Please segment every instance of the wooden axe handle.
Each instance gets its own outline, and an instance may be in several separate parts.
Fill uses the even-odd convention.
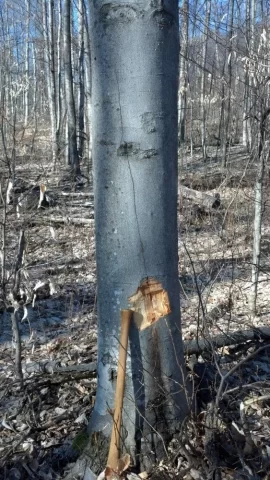
[[[133,312],[132,310],[121,310],[121,325],[120,340],[119,355],[117,375],[117,380],[115,394],[115,405],[113,419],[113,425],[110,445],[107,465],[111,467],[113,470],[117,471],[120,451],[120,434],[122,415],[123,399],[125,386],[126,364],[128,341],[129,328]]]

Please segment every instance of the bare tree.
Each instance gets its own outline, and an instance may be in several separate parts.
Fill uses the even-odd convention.
[[[30,0],[25,0],[26,6],[26,32],[25,53],[25,81],[26,85],[25,86],[24,101],[25,105],[24,122],[24,126],[26,127],[28,122],[29,108],[29,76],[30,64],[29,60],[30,60],[29,56],[30,48]]]
[[[63,24],[64,46],[63,52],[64,56],[65,93],[67,113],[67,128],[68,136],[67,134],[68,142],[68,163],[74,174],[80,174],[80,165],[77,144],[76,121],[76,116],[74,96],[73,85],[72,63],[71,54],[71,0],[63,0]]]
[[[206,137],[206,77],[207,48],[208,40],[208,36],[210,20],[211,8],[211,0],[206,0],[205,7],[206,11],[205,16],[205,23],[203,39],[203,47],[202,62],[201,85],[201,96],[200,94],[201,102],[201,130],[202,148],[204,162],[207,158]]]
[[[85,52],[85,37],[84,32],[85,22],[84,17],[85,13],[84,4],[83,0],[79,0],[78,10],[79,22],[79,33],[78,31],[79,39],[79,63],[78,67],[79,71],[79,77],[78,100],[78,154],[80,159],[82,159],[84,147],[84,128],[85,92],[85,62],[84,58]]]
[[[92,165],[92,148],[91,144],[92,140],[91,127],[91,108],[92,104],[91,93],[91,55],[88,20],[87,13],[86,5],[84,3],[84,34],[85,38],[84,42],[85,50],[85,92],[86,100],[85,111],[87,139],[88,167],[88,176]]]
[[[162,9],[146,0],[137,6],[131,1],[121,4],[114,2],[104,5],[102,0],[90,4],[91,52],[93,63],[93,142],[98,300],[99,331],[98,336],[98,387],[96,401],[89,425],[90,433],[99,432],[99,438],[110,438],[112,419],[108,411],[114,404],[114,391],[119,342],[120,311],[127,307],[132,295],[147,290],[151,285],[152,299],[156,298],[156,287],[165,297],[167,292],[170,306],[166,316],[139,333],[134,323],[130,333],[130,353],[128,357],[123,419],[124,444],[137,462],[147,463],[153,454],[164,454],[164,442],[168,433],[172,433],[188,412],[180,321],[177,240],[177,137],[178,41],[178,1],[172,0]]]
[[[256,0],[246,0],[246,35],[247,51],[247,55],[245,63],[245,87],[244,100],[243,123],[243,144],[249,151],[252,145],[251,120],[254,99],[253,94],[254,63],[255,33],[256,11]]]
[[[189,10],[189,5],[188,0],[184,0],[182,11],[183,18],[182,19],[182,40],[180,44],[180,66],[179,89],[179,98],[178,102],[179,108],[179,126],[180,142],[185,142],[186,132],[186,121],[187,99],[187,60],[188,38],[188,32]]]
[[[227,51],[228,55],[227,61],[228,65],[228,72],[227,95],[227,114],[224,123],[224,131],[222,136],[223,140],[222,151],[222,163],[225,168],[227,161],[227,153],[228,137],[230,125],[231,115],[231,108],[232,86],[232,68],[233,42],[234,14],[234,0],[230,0],[229,5],[229,36],[228,40],[229,44]]]
[[[47,79],[48,89],[49,105],[51,125],[52,151],[53,153],[53,159],[54,165],[59,153],[59,134],[57,118],[56,74],[55,57],[55,17],[54,0],[49,0],[49,2],[43,2],[43,23],[46,49],[45,50],[47,70]]]

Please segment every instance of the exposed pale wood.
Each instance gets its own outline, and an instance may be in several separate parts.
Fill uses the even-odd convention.
[[[167,291],[163,289],[162,285],[156,278],[148,278],[141,283],[135,294],[128,299],[132,309],[134,312],[133,318],[139,330],[142,330],[152,325],[162,317],[168,315],[171,311],[169,299]]]

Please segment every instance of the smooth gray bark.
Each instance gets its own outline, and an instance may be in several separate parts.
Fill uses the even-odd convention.
[[[180,45],[180,63],[179,94],[178,106],[179,108],[179,137],[180,143],[185,142],[186,132],[186,120],[187,98],[187,62],[188,40],[188,27],[189,9],[189,5],[188,0],[184,0],[183,5],[182,13],[183,17],[182,22],[182,42]]]
[[[26,10],[26,33],[25,54],[25,77],[26,83],[24,97],[24,126],[26,127],[28,123],[29,107],[29,72],[30,68],[29,61],[29,56],[30,26],[30,0],[25,0]]]
[[[253,90],[254,86],[253,73],[252,71],[254,68],[253,62],[256,61],[254,48],[255,44],[255,32],[256,12],[256,0],[246,0],[246,32],[248,51],[248,61],[246,65],[245,84],[244,110],[243,119],[243,144],[250,151],[252,147],[252,134],[251,115],[251,111],[253,104],[254,98],[254,94]]]
[[[261,236],[262,224],[263,202],[263,183],[265,172],[265,164],[269,157],[269,147],[265,149],[266,131],[266,121],[270,114],[270,107],[264,112],[262,113],[261,118],[259,135],[258,156],[258,164],[257,177],[254,192],[254,216],[253,239],[253,250],[252,273],[252,290],[250,300],[250,308],[252,317],[255,317],[256,313],[257,295],[260,269],[261,251]]]
[[[84,29],[84,33],[85,41],[84,39],[85,51],[85,85],[86,107],[85,111],[86,119],[87,147],[88,159],[87,166],[88,164],[88,177],[90,178],[92,171],[92,144],[91,121],[92,114],[91,81],[91,52],[90,47],[89,28],[87,18],[87,12],[85,4],[84,7],[84,16],[85,22]]]
[[[64,57],[65,92],[65,95],[67,111],[68,144],[68,162],[74,174],[80,173],[80,165],[77,147],[76,128],[76,117],[74,96],[73,87],[72,61],[71,56],[71,0],[64,0],[63,5],[63,19],[64,51],[63,49]]]
[[[201,130],[202,146],[203,160],[206,161],[207,157],[206,134],[206,71],[207,51],[207,47],[208,37],[210,18],[211,8],[211,4],[210,0],[206,0],[205,7],[206,8],[204,33],[203,54],[202,52],[203,60],[202,70],[201,83]]]
[[[57,95],[57,130],[60,138],[60,132],[62,116],[62,93],[63,95],[62,88],[62,64],[63,60],[62,49],[62,4],[61,0],[58,0],[58,7],[57,11],[58,15],[58,20],[57,43],[57,79],[56,83],[57,89],[56,87]]]
[[[101,432],[106,438],[111,435],[112,419],[108,409],[113,408],[119,342],[120,310],[128,307],[128,297],[134,294],[142,281],[150,277],[157,278],[168,292],[172,313],[140,333],[133,324],[130,333],[130,348],[128,359],[122,430],[123,449],[128,450],[137,462],[147,463],[153,455],[163,455],[166,435],[173,433],[188,411],[180,320],[177,237],[177,138],[178,122],[177,107],[179,43],[177,0],[154,1],[144,0],[139,5],[130,0],[123,3],[97,0],[90,3],[90,27],[92,70],[94,187],[95,201],[97,277],[98,287],[98,387],[95,405],[89,426],[89,432]]]
[[[78,67],[79,71],[79,76],[78,99],[78,154],[80,159],[82,159],[84,151],[84,119],[85,97],[85,62],[84,58],[85,54],[84,35],[84,9],[83,0],[79,0],[78,12],[79,20],[79,33],[78,31],[79,39],[79,63]]]
[[[57,128],[57,108],[56,85],[56,77],[55,54],[54,46],[55,40],[55,28],[54,21],[55,17],[54,4],[54,0],[49,0],[48,4],[43,3],[43,18],[45,42],[45,48],[46,64],[48,88],[48,94],[50,117],[53,160],[54,165],[59,153],[59,132]]]
[[[222,166],[225,168],[227,164],[227,152],[229,131],[231,122],[231,108],[232,86],[232,65],[233,43],[232,45],[233,39],[234,17],[234,0],[230,0],[229,5],[229,14],[230,18],[229,25],[229,36],[228,57],[227,61],[228,63],[228,81],[227,104],[227,115],[225,121],[223,136],[222,155]],[[231,137],[229,141],[231,144]]]

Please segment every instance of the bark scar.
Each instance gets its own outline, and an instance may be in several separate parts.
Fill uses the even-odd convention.
[[[133,317],[139,330],[142,330],[152,325],[162,317],[168,315],[171,311],[169,299],[167,291],[163,288],[161,283],[156,279],[151,277],[142,281],[137,289],[136,293],[129,297],[128,301],[134,313]]]

